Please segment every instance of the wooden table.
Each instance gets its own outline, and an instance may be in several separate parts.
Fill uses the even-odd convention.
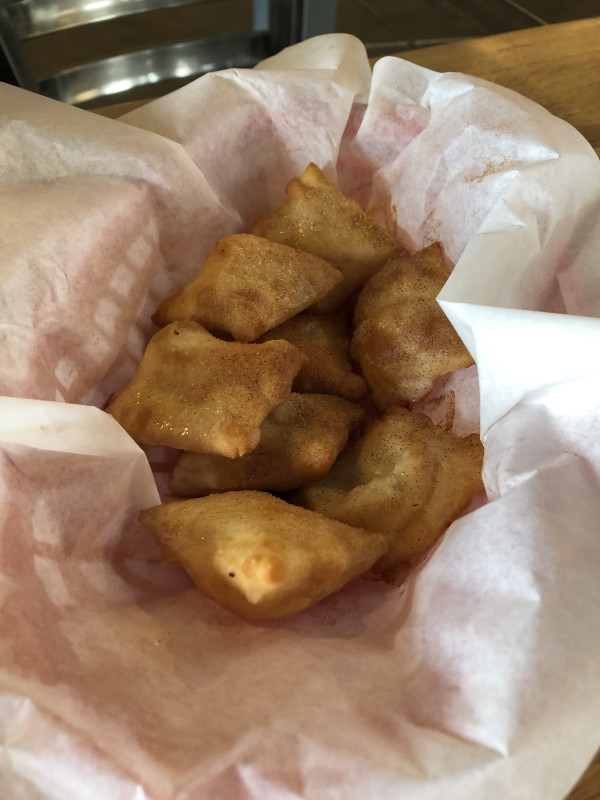
[[[401,53],[401,57],[422,66],[441,72],[454,71],[475,75],[512,89],[544,106],[552,113],[566,120],[582,133],[600,156],[600,17],[522,30]],[[566,800],[600,800],[600,751],[576,786]],[[121,104],[97,111],[114,118],[142,104],[138,102]],[[598,723],[600,739],[600,719]]]

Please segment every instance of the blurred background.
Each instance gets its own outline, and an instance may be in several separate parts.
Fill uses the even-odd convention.
[[[363,41],[370,56],[379,56],[474,37],[600,15],[600,0],[440,0],[337,0],[313,0],[313,6],[321,16],[320,24],[337,31],[353,34]],[[251,32],[257,25],[252,0],[206,0],[178,7],[157,8],[162,4],[155,0],[153,10],[56,31],[20,41],[27,67],[36,80],[97,59],[161,45],[219,36],[233,32]],[[48,14],[54,8],[60,21],[69,22],[69,9],[78,6],[91,14],[105,7],[133,7],[144,0],[62,0],[58,2],[47,0],[45,7]],[[12,20],[26,20],[27,3],[35,4],[35,0],[0,0],[0,11],[6,24],[12,10]],[[180,69],[180,74],[161,87],[160,93],[171,90],[190,78]],[[157,90],[149,85],[134,87],[136,96],[152,96]],[[90,101],[77,102],[83,105],[106,104],[106,99],[90,97]],[[115,96],[114,102],[132,98],[128,95]],[[242,59],[236,66],[251,66]],[[1,78],[7,80],[6,69]]]
[[[517,2],[510,0],[338,0],[337,30],[356,34],[366,44],[369,55],[375,56],[444,43],[458,39],[488,35],[513,30],[600,15],[600,0],[524,0]]]

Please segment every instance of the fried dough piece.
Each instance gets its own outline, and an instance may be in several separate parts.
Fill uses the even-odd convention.
[[[239,342],[249,342],[321,299],[342,280],[342,273],[332,265],[313,255],[249,234],[236,234],[219,239],[197,278],[161,302],[152,319],[159,326],[182,319],[195,320],[214,333],[228,333]]]
[[[258,345],[223,341],[216,338],[195,322],[183,321],[169,325],[156,333],[149,343],[133,379],[115,393],[107,410],[138,443],[171,447],[197,452],[213,453],[231,457],[241,456],[256,447],[260,439],[259,427],[266,416],[290,395],[292,381],[305,359],[298,349],[285,341],[276,341]]]
[[[334,263],[343,272],[343,282],[330,292],[325,299],[315,304],[312,309],[320,313],[326,313],[337,309],[386,261],[399,250],[398,243],[351,199],[347,197],[333,184],[327,180],[322,171],[312,162],[299,177],[292,179],[286,188],[287,198],[273,213],[255,221],[252,232],[271,240],[294,247]]]
[[[307,360],[294,380],[292,390],[300,392],[315,392],[336,395],[352,400],[358,399],[366,393],[367,387],[362,377],[353,372],[350,357],[351,332],[344,319],[338,316],[326,316],[303,312],[259,338],[260,342],[276,339],[283,339],[293,344],[306,356]]]
[[[453,370],[470,366],[473,359],[435,299],[449,276],[439,244],[435,244],[411,256],[389,260],[366,284],[359,295],[354,312],[355,329],[352,340],[351,354],[360,365],[376,408],[381,412],[398,403],[412,405],[426,397],[431,390],[435,379]]]
[[[364,422],[365,413],[361,407],[341,398],[329,395],[292,393],[290,397],[268,415],[260,427],[260,443],[253,451],[240,458],[231,459],[222,456],[184,452],[179,458],[172,473],[169,485],[170,491],[186,496],[200,496],[213,492],[244,489],[255,489],[279,492],[289,490],[317,480],[325,475],[347,442],[349,436]]]
[[[295,507],[266,493],[253,491],[240,491],[169,503],[147,509],[140,514],[140,520],[158,541],[167,560],[180,562],[204,594],[231,611],[251,620],[274,619],[301,611],[339,589],[350,580],[368,569],[386,549],[385,536],[353,528],[301,508]]]
[[[388,537],[389,549],[373,568],[387,577],[394,577],[400,565],[425,553],[446,529],[467,507],[483,487],[481,475],[483,455],[483,447],[477,435],[460,438],[451,432],[434,426],[429,417],[400,408],[394,408],[368,427],[363,437],[345,450],[325,477],[318,482],[295,491],[290,497],[293,501],[313,510],[352,525],[379,532]]]

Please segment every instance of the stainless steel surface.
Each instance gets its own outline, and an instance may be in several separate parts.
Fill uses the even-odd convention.
[[[18,35],[12,25],[7,9],[0,2],[0,80],[8,80],[13,76],[20,87],[33,91],[37,91],[37,83],[23,55]]]
[[[217,0],[0,0],[0,78],[71,104],[86,104],[105,97],[118,101],[132,99],[127,93],[151,84],[197,77],[207,72],[232,66],[249,67],[289,45],[315,34],[335,31],[336,0],[255,0],[246,7],[248,12],[252,4],[254,29],[207,37],[205,27],[200,25],[195,38],[193,29],[181,31],[185,42],[175,43],[178,39],[160,39],[160,30],[156,30],[157,40],[124,46],[121,55],[113,44],[120,41],[117,27],[112,29],[111,38],[98,36],[97,42],[104,41],[104,53],[94,45],[95,38],[86,36],[86,29],[122,18],[121,29],[132,28],[131,16],[144,27],[144,12],[160,12],[178,7],[201,5],[226,7],[227,3]],[[31,70],[26,57],[34,52],[29,48],[55,40],[53,46],[63,55],[62,63],[46,72]],[[70,30],[84,42],[88,41],[91,46],[73,48],[80,55],[68,61],[69,50],[62,47],[57,38]],[[231,26],[235,27],[239,15],[231,14]],[[223,30],[228,30],[230,17],[226,17]],[[95,57],[89,58],[90,48]]]
[[[173,44],[120,55],[68,70],[39,82],[43,94],[70,104],[78,105],[104,97],[110,97],[143,86],[173,79],[199,76],[208,72],[233,66],[251,67],[267,55],[267,35],[262,31],[247,34],[231,35],[211,39]]]
[[[211,0],[96,0],[96,2],[84,2],[76,0],[13,0],[5,6],[21,40],[27,39],[91,23],[111,20],[122,16],[136,14],[165,8],[191,5],[201,2],[211,2]]]

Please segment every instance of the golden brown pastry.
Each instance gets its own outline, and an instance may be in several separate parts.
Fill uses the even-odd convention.
[[[301,611],[339,589],[350,580],[365,571],[386,550],[385,536],[353,528],[302,508],[295,507],[266,493],[253,491],[240,491],[169,503],[147,509],[140,514],[140,520],[158,541],[167,560],[181,564],[201,590],[209,597],[226,608],[250,620],[274,619]]]
[[[186,496],[201,496],[213,492],[243,489],[254,489],[278,492],[285,491],[316,481],[328,471],[354,431],[364,422],[365,413],[361,407],[342,398],[329,395],[292,393],[290,397],[268,415],[260,427],[260,442],[254,450],[242,457],[231,459],[223,456],[185,452],[179,458],[172,473],[169,485],[170,491]]]
[[[322,300],[313,306],[313,310],[324,313],[337,309],[387,260],[399,250],[398,243],[351,199],[347,197],[333,184],[326,179],[322,171],[312,162],[299,177],[292,179],[286,189],[288,197],[279,208],[269,215],[258,219],[252,227],[252,232],[271,240],[294,247],[334,263],[343,272],[343,281]]]
[[[355,329],[352,340],[351,353],[360,366],[376,408],[381,412],[398,403],[412,405],[420,401],[430,393],[435,379],[456,369],[471,366],[473,359],[435,299],[441,290],[449,275],[439,244],[435,244],[409,257],[400,257],[390,260],[366,284],[359,295],[354,312]]]
[[[157,445],[234,457],[243,455],[256,447],[260,439],[260,426],[267,414],[289,396],[293,379],[304,361],[302,354],[292,345],[282,340],[258,344],[245,344],[218,340],[196,322],[182,321],[167,326],[156,333],[149,343],[133,379],[115,393],[107,409],[137,443]]]
[[[304,312],[289,320],[261,337],[260,342],[276,339],[284,339],[298,348],[306,357],[306,361],[295,378],[293,385],[294,391],[332,394],[352,400],[360,398],[366,393],[367,387],[362,377],[353,371],[350,356],[351,332],[344,318],[338,315],[320,315]]]
[[[159,326],[182,319],[195,320],[214,333],[227,333],[239,342],[249,342],[321,299],[342,280],[341,272],[332,265],[313,255],[249,234],[236,234],[219,239],[197,278],[161,302],[152,319]]]
[[[383,533],[388,539],[389,549],[373,568],[387,577],[394,577],[400,565],[425,553],[470,503],[483,486],[481,477],[483,448],[477,435],[460,438],[450,431],[436,427],[427,416],[395,407],[369,426],[362,437],[344,451],[326,476],[314,484],[299,489],[292,493],[291,500],[311,509],[354,526]]]

